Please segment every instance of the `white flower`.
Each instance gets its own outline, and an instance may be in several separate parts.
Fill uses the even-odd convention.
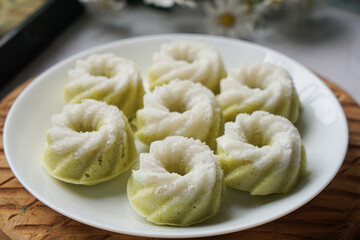
[[[242,1],[234,0],[214,0],[214,4],[209,3],[204,3],[204,10],[207,16],[206,23],[208,26],[210,34],[225,35],[236,38],[249,38],[253,31],[252,17],[249,14],[249,6],[246,2]]]
[[[183,6],[191,7],[192,8],[196,7],[197,4],[196,3],[194,0],[144,0],[144,3],[149,5],[150,4],[151,4],[158,7],[169,8],[173,7],[173,5],[177,4]]]

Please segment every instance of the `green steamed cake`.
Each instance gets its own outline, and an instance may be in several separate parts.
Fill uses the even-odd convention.
[[[147,82],[151,91],[157,86],[165,84],[174,79],[189,80],[201,83],[215,93],[215,94],[219,92],[219,81],[227,75],[220,55],[214,47],[204,42],[184,40],[177,40],[170,43],[163,44],[160,51],[155,53],[153,57],[153,63],[148,69]]]
[[[300,103],[298,96],[291,77],[285,69],[268,63],[243,63],[237,68],[230,70],[228,76],[220,81],[220,94],[216,96],[223,113],[225,122],[234,121],[236,117],[239,113],[246,113],[251,114],[252,112],[260,110],[269,112],[273,114],[280,115],[289,119],[294,124],[297,120],[299,115]]]
[[[117,107],[108,105],[104,102],[88,99],[78,104],[70,104],[65,106],[62,113],[52,116],[52,127],[46,133],[47,141],[46,148],[42,156],[42,163],[47,172],[52,176],[57,179],[70,183],[86,185],[91,185],[103,182],[113,178],[130,168],[137,161],[137,154],[134,142],[134,136],[126,117]]]
[[[207,145],[191,138],[187,138],[180,136],[170,136],[163,140],[153,142],[150,147],[150,152],[140,154],[140,165],[138,170],[134,170],[128,181],[127,190],[127,195],[131,205],[138,214],[154,224],[164,225],[187,226],[204,221],[215,215],[218,212],[225,187],[223,180],[222,172],[218,158],[212,152]]]
[[[264,111],[257,111],[249,115],[244,113],[237,116],[235,122],[229,122],[225,124],[225,134],[217,139],[218,147],[217,152],[224,174],[226,184],[230,187],[240,190],[248,191],[253,195],[266,195],[274,193],[285,193],[290,191],[294,188],[305,171],[306,161],[305,149],[304,149],[300,135],[296,128],[290,121],[283,117],[274,115]]]
[[[63,98],[66,103],[80,103],[82,99],[93,99],[103,101],[110,105],[115,105],[130,119],[134,116],[137,110],[142,107],[143,101],[144,89],[142,83],[140,71],[134,62],[117,56],[113,54],[107,53],[109,54],[93,55],[84,60],[77,60],[75,68],[69,71],[69,75],[70,81],[63,87]]]
[[[192,137],[200,140],[208,144],[211,149],[216,149],[216,138],[223,133],[223,124],[221,111],[213,93],[208,89],[199,83],[195,83],[189,80],[174,80],[169,83],[161,86],[156,87],[154,91],[144,95],[144,108],[137,111],[136,118],[134,122],[137,128],[136,137],[145,144],[149,145],[154,141],[163,139],[169,136],[179,136]]]

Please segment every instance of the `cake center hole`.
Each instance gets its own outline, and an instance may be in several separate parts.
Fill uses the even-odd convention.
[[[83,123],[79,124],[73,124],[69,126],[69,127],[75,131],[80,133],[89,132],[95,132],[99,130],[101,126],[101,124],[86,124]]]
[[[247,137],[247,142],[250,144],[259,148],[266,146],[268,146],[270,144],[270,140],[266,137],[265,137],[263,133],[259,131],[255,131],[251,133]]]
[[[259,79],[254,77],[255,78],[249,78],[245,79],[245,82],[243,83],[247,84],[245,85],[252,89],[257,89],[264,90],[266,87],[263,81],[261,80],[263,79]]]
[[[111,78],[115,76],[115,72],[114,69],[107,67],[101,67],[103,68],[97,67],[99,68],[95,68],[90,71],[90,74],[94,76],[102,76],[107,78]]]
[[[185,164],[181,161],[176,161],[172,162],[168,162],[165,164],[164,165],[165,170],[169,172],[170,173],[175,173],[182,176],[186,175],[190,170],[190,167]]]
[[[166,107],[168,108],[170,112],[174,112],[183,113],[187,110],[186,104],[181,101],[180,102],[176,102],[168,103]]]
[[[194,59],[193,57],[188,55],[184,53],[185,54],[178,54],[174,56],[174,59],[178,61],[185,61],[189,63],[191,63],[195,60]]]

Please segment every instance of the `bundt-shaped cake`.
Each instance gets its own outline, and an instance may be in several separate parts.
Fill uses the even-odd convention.
[[[63,112],[52,117],[52,127],[46,133],[47,141],[46,148],[42,156],[42,162],[44,167],[51,176],[63,181],[76,184],[91,185],[106,181],[115,177],[127,170],[137,161],[137,154],[134,142],[134,136],[126,117],[118,108],[96,100],[88,99],[78,104],[70,104],[64,106]]]
[[[258,110],[262,110],[288,118],[291,122],[295,123],[298,119],[300,104],[298,96],[293,84],[292,79],[288,72],[284,69],[268,63],[243,63],[237,68],[230,70],[228,76],[220,82],[220,94],[216,97],[223,112],[225,122],[230,121],[234,121],[238,113],[251,113]]]
[[[144,97],[144,108],[137,111],[136,118],[134,122],[137,128],[136,137],[145,144],[147,145],[156,140],[160,140],[173,135],[179,136],[192,137],[200,140],[208,144],[212,149],[216,149],[216,138],[223,132],[223,124],[221,111],[214,95],[211,91],[199,83],[195,83],[188,80],[174,80],[169,83],[155,88],[153,92],[146,93]]]
[[[132,118],[137,110],[142,107],[142,103],[144,92],[140,72],[137,66],[133,62],[110,53],[107,54],[93,55],[84,60],[77,60],[75,68],[69,71],[69,75],[70,81],[63,87],[63,98],[66,103],[80,103],[82,99],[94,99],[104,101],[108,104],[117,106],[126,115],[128,119]]]
[[[230,187],[241,190],[248,191],[253,195],[265,195],[275,193],[285,193],[291,191],[296,185],[300,177],[305,171],[306,159],[305,152],[299,132],[293,124],[286,118],[263,111],[257,111],[249,115],[244,113],[237,116],[235,122],[229,122],[225,124],[225,134],[217,139],[217,152],[224,174],[226,184]]]
[[[160,141],[156,141],[151,144],[149,153],[141,153],[139,169],[134,171],[128,181],[127,188],[127,194],[131,205],[137,213],[151,222],[161,225],[169,225],[186,226],[201,222],[213,216],[218,212],[225,187],[218,157],[210,150],[208,146],[198,140],[177,136],[172,136]]]
[[[219,93],[219,81],[226,76],[226,74],[221,57],[217,50],[212,46],[203,42],[186,40],[178,40],[162,45],[161,50],[153,55],[153,63],[148,70],[148,76],[147,80],[150,90],[153,90],[155,86],[161,85],[167,83],[173,79],[190,80],[194,82],[200,82],[215,93]]]

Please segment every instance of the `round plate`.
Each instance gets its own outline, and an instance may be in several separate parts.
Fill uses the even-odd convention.
[[[321,80],[303,66],[286,56],[264,47],[243,41],[206,35],[172,34],[132,38],[105,44],[77,54],[55,65],[31,82],[15,101],[7,116],[4,129],[4,147],[6,156],[13,173],[25,188],[38,199],[51,208],[71,218],[89,225],[116,232],[140,236],[180,238],[217,235],[247,229],[271,221],[291,212],[303,205],[317,195],[334,177],[342,163],[348,145],[348,132],[346,119],[339,103],[333,94]],[[307,152],[308,166],[308,173],[292,193],[267,196],[252,196],[244,192],[229,189],[218,214],[206,222],[185,228],[177,227],[155,226],[136,214],[129,204],[126,193],[126,183],[130,173],[128,172],[111,181],[93,186],[79,186],[65,183],[55,180],[46,173],[41,164],[40,157],[45,147],[45,131],[51,127],[50,120],[51,116],[62,111],[64,104],[61,98],[62,87],[68,81],[67,72],[74,67],[76,59],[85,58],[90,54],[112,52],[137,63],[145,79],[146,70],[151,63],[153,53],[159,50],[161,45],[175,39],[189,39],[207,42],[215,46],[221,54],[227,70],[237,66],[242,62],[269,62],[285,68],[292,76],[302,104],[302,110],[297,126],[301,134]]]

